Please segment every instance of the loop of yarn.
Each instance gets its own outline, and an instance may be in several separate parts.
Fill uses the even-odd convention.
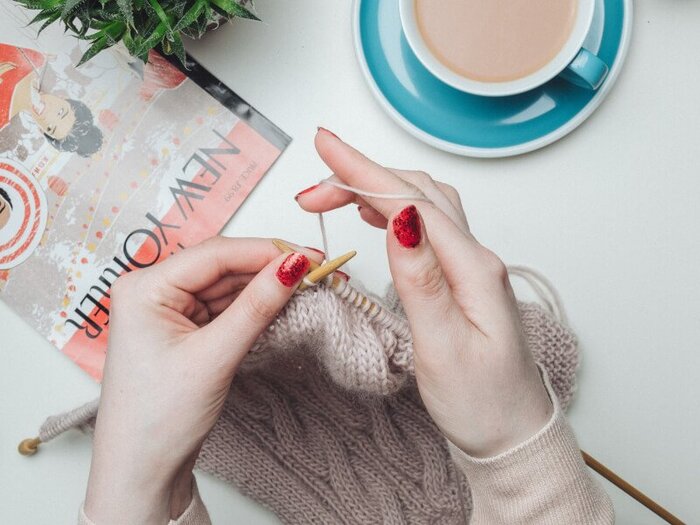
[[[353,187],[349,185],[332,180],[324,179],[318,183],[328,185],[354,193],[358,195],[375,198],[390,200],[412,200],[428,202],[433,202],[423,194],[398,194],[373,192]],[[329,246],[327,232],[325,226],[323,213],[318,213],[319,222],[319,226],[326,260],[331,259],[329,251]]]

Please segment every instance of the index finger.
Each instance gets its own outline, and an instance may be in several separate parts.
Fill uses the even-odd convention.
[[[422,216],[431,229],[431,240],[439,259],[444,262],[454,251],[457,246],[471,252],[478,245],[470,233],[463,230],[432,202],[426,202],[426,197],[417,187],[371,160],[326,130],[321,127],[315,139],[316,149],[323,160],[340,180],[349,186],[378,195],[373,197],[366,194],[362,196],[374,209],[389,219],[406,207],[413,204],[419,209]],[[397,195],[406,195],[406,199],[397,199]],[[381,198],[385,194],[392,198]]]
[[[368,192],[383,194],[399,194],[414,195],[422,200],[426,197],[416,187],[393,174],[323,128],[320,128],[315,138],[315,146],[321,158],[334,174],[334,177],[349,186]],[[400,201],[391,201],[375,197],[363,196],[366,201],[376,210],[388,218],[397,210],[407,205],[408,201],[398,204]],[[354,195],[348,191],[323,185],[313,193],[324,191],[328,194],[333,194],[340,201],[352,202]]]
[[[249,273],[257,273],[278,255],[279,251],[269,239],[246,238],[229,238],[217,236],[182,251],[170,257],[156,266],[158,270],[158,278],[163,280],[166,285],[179,289],[188,293],[195,294],[209,287],[227,275]]]
[[[362,196],[372,207],[390,220],[411,205],[415,205],[424,221],[430,242],[450,286],[457,294],[457,298],[467,310],[475,297],[490,303],[495,300],[501,302],[511,300],[506,293],[494,294],[494,280],[489,269],[490,259],[488,252],[474,238],[470,232],[460,229],[457,224],[431,202],[426,202],[422,199],[412,199],[408,196],[417,193],[417,188],[369,159],[328,131],[321,129],[316,136],[315,144],[321,158],[344,183],[355,188],[378,194],[394,194],[392,198]],[[395,198],[397,194],[407,194],[406,200]]]

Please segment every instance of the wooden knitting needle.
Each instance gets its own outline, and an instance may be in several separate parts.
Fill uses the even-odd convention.
[[[272,239],[272,243],[283,253],[289,253],[297,251],[285,242],[279,239]],[[320,268],[322,266],[312,259],[309,259],[309,266],[312,272]],[[333,278],[333,282],[331,285],[334,289],[339,283],[341,278],[334,274]],[[302,288],[303,284],[299,286],[299,290],[303,290],[307,287]],[[310,272],[306,277],[308,279],[311,274]],[[354,257],[357,252],[352,252]],[[333,271],[337,270],[340,267],[333,269]],[[324,278],[329,274],[327,274],[322,277]],[[348,260],[353,258],[351,256]]]
[[[300,285],[298,289],[302,291],[309,287],[307,283],[312,283],[312,285],[321,281],[330,275],[331,275],[342,266],[354,257],[358,253],[355,251],[351,251],[337,258],[323,264],[319,267],[309,272],[302,283]]]
[[[30,456],[36,454],[36,453],[41,442],[40,438],[36,437],[37,438],[31,438],[25,439],[18,445],[18,450],[21,455]]]
[[[279,239],[272,239],[272,243],[283,253],[289,253],[297,251],[289,245],[283,241]],[[313,260],[314,259],[309,259],[310,267],[312,271],[320,267],[321,265]]]
[[[624,492],[668,523],[672,525],[684,525],[684,522],[647,496],[638,489],[626,481],[614,472],[584,451],[581,451],[583,457],[586,465]]]
[[[355,291],[361,299],[360,303],[356,306],[361,309],[366,308],[367,313],[372,314],[376,313],[381,307],[363,294],[355,290]],[[295,251],[291,246],[278,239],[273,239],[272,241],[275,246],[283,252],[287,253]],[[341,284],[341,278],[334,274],[331,286],[332,289],[337,289],[338,285]],[[310,261],[312,271],[322,266],[312,261]],[[307,287],[302,284],[299,288],[301,291]]]

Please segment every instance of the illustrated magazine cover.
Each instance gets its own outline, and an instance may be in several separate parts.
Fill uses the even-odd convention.
[[[37,37],[36,27],[27,25],[33,14],[8,3],[0,5],[0,298],[50,341],[97,380],[101,379],[108,331],[110,286],[120,274],[149,266],[220,231],[290,142],[287,136],[189,57],[186,69],[152,51],[147,65],[116,48],[103,52],[76,69],[84,48],[78,41],[51,27]]]

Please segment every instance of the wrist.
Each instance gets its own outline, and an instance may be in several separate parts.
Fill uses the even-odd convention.
[[[163,466],[155,465],[136,456],[120,456],[114,449],[110,455],[101,454],[100,448],[96,447],[93,456],[84,507],[86,515],[94,522],[103,525],[122,523],[138,523],[146,525],[163,525],[169,522],[171,510],[170,505],[172,494],[179,478],[176,474]]]
[[[517,447],[545,428],[555,415],[556,409],[550,389],[538,370],[536,381],[532,382],[526,387],[514,398],[498,412],[488,425],[475,432],[473,428],[462,433],[458,431],[450,433],[443,432],[446,438],[465,453],[474,458],[484,459],[496,457]]]

